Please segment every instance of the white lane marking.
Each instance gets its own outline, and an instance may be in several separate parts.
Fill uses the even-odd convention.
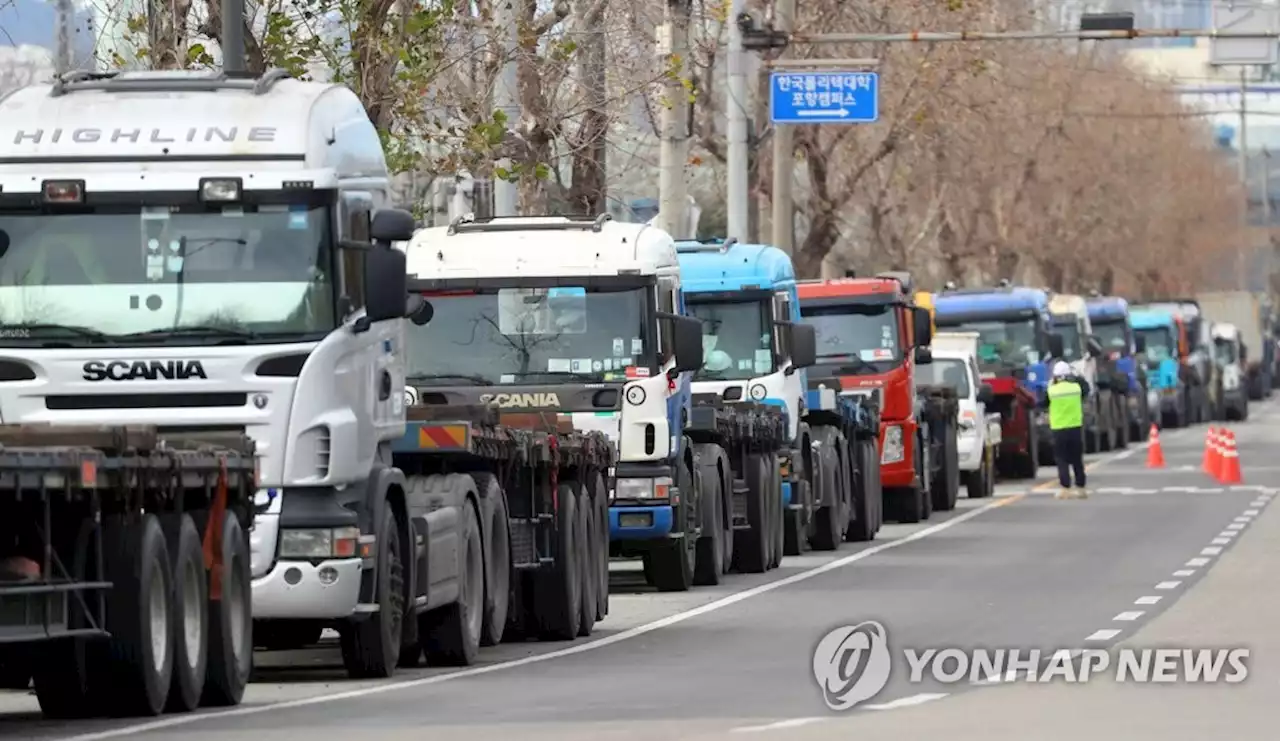
[[[1215,556],[1221,554],[1223,548],[1216,546],[1209,546],[1211,547],[1206,547],[1201,550],[1201,554],[1204,555]]]
[[[1018,501],[1014,496],[994,501],[929,527],[913,532],[899,539],[882,543],[834,560],[815,568],[731,594],[712,602],[601,638],[545,653],[434,676],[391,682],[381,685],[260,705],[242,706],[222,711],[175,716],[118,728],[64,737],[56,741],[99,741],[223,718],[255,715],[277,710],[284,710],[365,697],[393,691],[415,688],[502,671],[584,653],[629,640],[724,608],[756,596],[787,586],[805,581],[880,553],[932,535],[979,516],[985,512]]]
[[[1112,639],[1121,633],[1121,631],[1116,629],[1103,629],[1095,632],[1085,639],[1087,641],[1104,641]]]
[[[1239,532],[1232,530],[1225,530],[1219,533],[1218,538],[1223,538],[1227,539],[1234,538]]]
[[[807,718],[799,718],[781,721],[762,725],[738,727],[731,730],[734,733],[750,733],[799,727],[829,720],[831,718],[819,717],[811,717]]]
[[[1171,574],[1176,577],[1189,577],[1195,574],[1195,569],[1184,569],[1176,571]]]
[[[1243,515],[1246,516],[1254,517],[1260,514],[1260,510],[1255,509],[1244,510]]]
[[[1180,581],[1164,581],[1157,584],[1154,588],[1161,590],[1169,590],[1177,588],[1181,583]]]
[[[1242,522],[1233,522],[1226,527],[1227,530],[1233,532],[1237,532],[1244,529],[1246,526],[1246,524]]]
[[[1163,486],[1164,491],[1172,492],[1195,493],[1202,491],[1199,487],[1191,486]]]
[[[1186,562],[1185,566],[1192,567],[1201,567],[1207,565],[1211,562],[1211,559],[1202,557],[1196,557]]]
[[[1160,596],[1144,596],[1139,598],[1135,602],[1136,605],[1153,605],[1158,603],[1163,598]]]
[[[1229,536],[1226,537],[1220,536],[1211,541],[1212,545],[1217,546],[1221,546],[1228,545],[1231,541]]]
[[[1238,523],[1242,523],[1246,524],[1252,522],[1252,517],[1240,516],[1233,520],[1233,522]]]
[[[1265,499],[1260,499],[1250,503],[1251,507],[1261,508],[1266,506],[1269,500]]]
[[[1114,616],[1113,621],[1119,621],[1128,622],[1135,621],[1145,613],[1142,611],[1127,611]]]
[[[864,706],[866,710],[887,710],[918,705],[931,701],[940,699],[948,696],[947,693],[922,693],[919,694],[891,701],[887,703]]]

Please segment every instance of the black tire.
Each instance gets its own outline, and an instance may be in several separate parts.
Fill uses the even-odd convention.
[[[105,642],[94,639],[75,638],[48,643],[37,660],[32,662],[32,679],[41,711],[46,719],[81,719],[90,717],[100,711],[105,665]],[[72,573],[78,581],[95,579],[97,571],[96,548],[102,530],[87,516],[82,522],[73,547]],[[90,623],[76,602],[72,601],[69,607],[69,628],[78,629],[89,627]],[[91,592],[85,595],[85,602],[92,611],[97,603]],[[100,619],[101,615],[93,614],[94,619]]]
[[[1128,449],[1130,440],[1128,418],[1127,397],[1120,397],[1117,407],[1116,414],[1116,423],[1117,449]]]
[[[992,468],[992,453],[990,448],[985,448],[983,454],[983,459],[978,470],[968,473],[966,484],[967,496],[972,499],[987,497],[991,495],[993,473]]]
[[[579,561],[579,577],[582,585],[581,589],[579,637],[590,637],[595,624],[598,601],[598,576],[596,565],[600,555],[598,548],[597,524],[589,493],[579,483],[578,487],[578,524],[584,558]]]
[[[170,603],[173,581],[171,561],[161,525],[155,515],[145,514],[140,522],[122,527],[110,527],[105,538],[104,548],[108,577],[114,587],[107,592],[108,616],[107,628],[112,634],[108,647],[110,685],[104,688],[108,700],[107,711],[116,716],[145,715],[155,716],[163,713],[169,694],[173,671],[173,623]],[[157,610],[163,610],[163,620],[155,618]]]
[[[534,596],[539,632],[544,639],[566,641],[574,640],[580,631],[581,603],[582,598],[580,572],[578,563],[582,556],[582,542],[577,531],[577,506],[576,487],[562,482],[558,487],[557,495],[559,506],[556,515],[555,552],[556,564],[538,575],[538,585]]]
[[[701,507],[704,513],[702,533],[697,542],[693,584],[701,586],[711,586],[719,584],[725,570],[723,560],[724,553],[723,540],[726,533],[724,525],[723,498],[718,474],[715,469],[700,465],[698,475],[702,483]]]
[[[602,621],[609,613],[609,586],[610,526],[608,490],[603,476],[597,471],[588,476],[587,484],[594,493],[591,498],[591,503],[595,510],[599,526],[596,546],[599,554],[595,562],[598,575],[596,618],[597,622]]]
[[[946,427],[948,435],[943,444],[944,452],[944,458],[939,476],[933,480],[930,492],[932,509],[940,512],[953,510],[957,504],[960,481],[960,475],[958,457],[958,444],[955,433],[949,423]]]
[[[733,567],[734,544],[732,478],[731,472],[726,478],[721,472],[730,470],[719,446],[712,444],[701,444],[698,449],[699,467],[703,482],[714,482],[714,487],[719,493],[717,504],[720,514],[721,535],[719,541],[721,552],[720,560],[721,568],[721,575],[727,574]]]
[[[769,567],[769,544],[768,497],[764,457],[756,453],[745,456],[744,476],[748,490],[746,498],[747,529],[735,529],[734,560],[734,569],[744,573],[764,573]]]
[[[673,528],[677,528],[683,537],[673,538],[654,546],[649,553],[655,587],[661,592],[679,592],[689,590],[693,583],[696,560],[697,543],[691,518],[696,517],[698,497],[682,493],[678,511],[674,512]],[[693,474],[685,460],[681,459],[677,474],[679,492],[696,492]]]
[[[770,453],[765,455],[772,502],[772,556],[769,563],[770,570],[779,567],[783,558],[785,549],[784,522],[784,513],[782,501],[782,488],[781,473],[776,454]]]
[[[403,632],[408,602],[405,554],[401,524],[390,502],[386,502],[377,532],[378,550],[375,575],[375,597],[380,610],[364,620],[343,625],[341,631],[341,652],[344,664],[351,678],[389,678],[394,674],[400,659]]]
[[[484,543],[479,523],[480,519],[474,502],[468,499],[462,502],[463,513],[460,523],[458,560],[459,592],[457,601],[419,615],[418,632],[428,665],[457,667],[473,665],[477,659],[484,625],[485,587]]]
[[[208,654],[208,580],[204,565],[202,540],[190,515],[165,515],[164,526],[167,540],[173,554],[173,586],[170,613],[173,620],[174,650],[174,666],[167,708],[170,712],[189,712],[199,707],[206,679]]]
[[[206,681],[201,705],[208,707],[223,707],[237,705],[241,702],[252,672],[253,660],[251,569],[248,536],[234,513],[226,512],[222,527],[222,559],[221,598],[217,600],[211,574],[208,630],[209,644]]]
[[[845,488],[848,478],[842,469],[843,458],[837,447],[843,439],[832,428],[819,428],[814,433],[820,443],[817,458],[819,462],[818,470],[813,473],[813,479],[821,485],[813,493],[815,505],[815,526],[810,544],[816,551],[832,551],[838,549],[848,525],[850,513],[844,505],[846,499]],[[834,504],[817,504],[833,498]]]
[[[844,538],[849,542],[868,542],[873,539],[878,528],[873,472],[869,467],[868,446],[866,441],[853,441],[852,448],[854,453],[850,462],[849,475],[849,485],[852,502],[850,509],[850,519]],[[871,450],[874,456],[874,445]]]
[[[489,474],[475,473],[471,475],[482,503],[481,512],[488,512],[487,525],[482,532],[484,547],[484,575],[483,624],[480,641],[481,646],[495,646],[502,642],[510,614],[512,575],[509,522],[505,495],[496,477]]]

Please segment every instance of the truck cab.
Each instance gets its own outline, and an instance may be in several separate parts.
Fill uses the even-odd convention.
[[[1050,297],[1049,309],[1053,318],[1053,334],[1062,339],[1061,357],[1052,360],[1062,359],[1070,364],[1074,372],[1086,381],[1090,389],[1085,409],[1086,452],[1108,451],[1115,447],[1127,446],[1127,428],[1111,386],[1111,378],[1102,359],[1102,346],[1094,336],[1085,298],[1077,295],[1055,294]],[[1048,439],[1048,428],[1044,427],[1044,440]],[[1051,446],[1045,445],[1042,451],[1051,451]]]
[[[389,208],[389,181],[381,141],[356,94],[342,85],[295,80],[284,70],[271,70],[254,79],[199,72],[72,73],[54,82],[15,91],[0,101],[0,135],[7,144],[0,166],[0,233],[5,235],[0,284],[6,342],[0,411],[7,423],[156,425],[161,436],[209,430],[247,434],[260,455],[256,515],[250,540],[252,619],[278,619],[319,636],[318,624],[328,623],[343,633],[343,661],[365,675],[386,676],[395,669],[403,605],[378,576],[398,555],[383,552],[383,513],[403,504],[403,474],[390,463],[390,445],[405,432],[403,396],[407,299],[403,256],[390,245],[412,234],[412,215]],[[247,597],[250,585],[228,584],[228,594]],[[234,607],[249,621],[250,605]]]
[[[1249,391],[1247,387],[1247,374],[1245,369],[1248,350],[1236,325],[1224,322],[1214,322],[1210,330],[1214,348],[1214,359],[1221,369],[1224,411],[1226,419],[1242,421],[1248,418]]]
[[[1113,296],[1091,296],[1087,303],[1090,321],[1095,335],[1102,347],[1104,357],[1114,368],[1117,379],[1113,390],[1122,388],[1125,413],[1129,428],[1129,441],[1144,441],[1148,435],[1152,417],[1147,402],[1147,391],[1146,368],[1138,362],[1138,356],[1144,348],[1136,337],[1129,321],[1129,305],[1124,298]]]
[[[1148,376],[1148,404],[1154,415],[1158,413],[1161,427],[1182,427],[1188,424],[1188,395],[1181,369],[1181,360],[1187,344],[1185,334],[1177,318],[1169,312],[1155,309],[1135,308],[1129,314],[1136,341],[1143,347],[1142,355]]]
[[[929,517],[933,507],[928,449],[931,433],[916,394],[916,364],[930,361],[927,348],[932,330],[929,310],[916,305],[913,281],[906,273],[886,273],[871,277],[800,282],[798,288],[801,316],[816,332],[816,362],[809,375],[810,386],[823,385],[845,395],[857,395],[869,399],[881,410],[880,433],[880,474],[886,506],[892,518],[912,523]]]
[[[1172,316],[1183,334],[1183,345],[1179,357],[1179,373],[1184,387],[1186,416],[1186,425],[1212,421],[1215,402],[1221,394],[1221,379],[1212,358],[1213,354],[1209,322],[1205,316],[1198,300],[1189,298],[1170,298],[1140,305],[1144,309],[1166,313]]]
[[[930,348],[933,362],[918,369],[930,384],[948,386],[956,392],[959,408],[959,425],[957,433],[958,461],[962,479],[970,498],[982,498],[993,495],[996,475],[995,468],[1001,436],[1000,414],[994,412],[995,395],[991,386],[982,380],[976,356],[980,337],[977,332],[942,332],[933,336]]]
[[[983,380],[992,387],[995,397],[994,407],[1002,416],[1002,440],[999,460],[1003,474],[1018,478],[1034,478],[1039,466],[1039,427],[1044,423],[1044,414],[1040,407],[1046,396],[1049,373],[1046,359],[1049,354],[1049,337],[1053,325],[1047,292],[1040,289],[1010,286],[1007,281],[996,287],[960,289],[949,288],[938,295],[936,302],[936,321],[940,330],[946,332],[976,332],[979,336],[978,361]]]
[[[497,406],[501,411],[544,414],[569,420],[575,430],[603,432],[616,446],[616,464],[608,506],[609,548],[615,555],[642,557],[657,564],[656,570],[687,590],[692,543],[698,519],[687,511],[697,504],[693,454],[683,429],[691,409],[691,372],[702,366],[700,323],[687,316],[675,243],[665,231],[648,225],[615,222],[608,214],[597,217],[507,217],[482,220],[462,216],[449,226],[421,229],[405,247],[412,284],[435,309],[432,322],[416,332],[407,365],[407,403],[419,407],[473,405]]]

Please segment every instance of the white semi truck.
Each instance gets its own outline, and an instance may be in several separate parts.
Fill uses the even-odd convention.
[[[1099,363],[1103,349],[1093,334],[1086,301],[1081,295],[1053,294],[1050,298],[1049,309],[1053,317],[1051,352],[1056,360],[1066,360],[1077,374],[1089,384],[1090,391],[1085,410],[1085,430],[1086,448],[1089,453],[1127,446],[1128,436],[1127,411],[1119,394],[1113,393],[1111,374],[1100,372]],[[1052,449],[1042,450],[1041,461],[1052,459]],[[1047,432],[1040,440],[1050,440]]]
[[[10,93],[0,104],[0,330],[5,338],[0,360],[0,413],[5,423],[152,425],[161,440],[216,432],[248,436],[257,444],[256,516],[231,552],[245,556],[211,591],[221,592],[220,613],[203,622],[162,621],[148,633],[156,652],[173,656],[173,677],[192,676],[204,665],[230,667],[222,702],[238,702],[251,668],[251,619],[263,640],[337,627],[347,668],[354,675],[388,677],[401,657],[404,624],[414,608],[409,550],[411,527],[405,477],[391,462],[391,445],[405,433],[404,380],[406,316],[422,306],[407,301],[404,255],[390,244],[412,236],[412,215],[388,207],[388,177],[379,137],[354,93],[340,85],[298,81],[280,69],[253,78],[192,72],[80,73]],[[144,685],[154,688],[166,683],[165,669],[143,664]],[[193,615],[175,590],[170,614]],[[135,702],[141,712],[160,712],[164,702]],[[166,535],[171,553],[181,548],[172,532]]]

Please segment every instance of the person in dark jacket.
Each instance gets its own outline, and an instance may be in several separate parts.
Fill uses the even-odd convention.
[[[1084,467],[1083,406],[1090,392],[1089,384],[1075,373],[1069,364],[1059,360],[1053,366],[1051,383],[1048,388],[1049,420],[1053,438],[1055,460],[1058,468],[1060,489],[1055,498],[1087,498],[1087,493]],[[1073,490],[1071,476],[1074,472],[1075,487]]]

